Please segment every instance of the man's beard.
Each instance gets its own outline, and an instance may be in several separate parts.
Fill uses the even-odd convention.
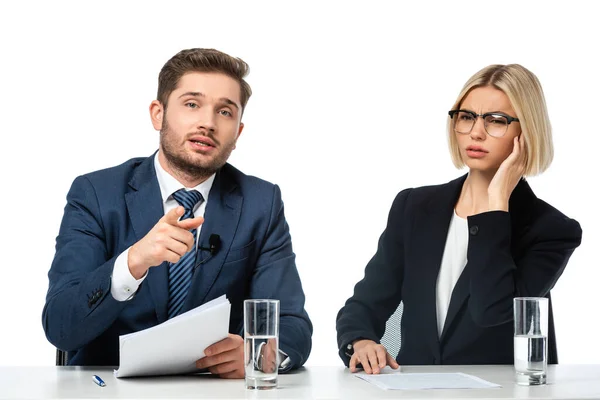
[[[170,129],[165,116],[160,132],[160,142],[161,148],[167,161],[176,171],[173,172],[181,173],[192,179],[205,179],[212,175],[226,163],[235,146],[235,141],[231,143],[224,145],[221,151],[215,149],[217,152],[216,156],[210,161],[203,162],[203,161],[194,160],[190,154],[186,152],[178,145],[176,136]],[[219,142],[213,137],[208,135],[218,146]]]

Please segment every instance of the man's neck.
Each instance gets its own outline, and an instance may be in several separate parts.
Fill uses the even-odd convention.
[[[186,188],[193,188],[197,186],[208,179],[212,174],[209,174],[205,176],[191,175],[177,168],[171,163],[166,159],[163,152],[159,151],[158,160],[162,168],[170,175],[174,178]]]

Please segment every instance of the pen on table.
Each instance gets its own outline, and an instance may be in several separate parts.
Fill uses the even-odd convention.
[[[93,380],[97,385],[102,387],[106,386],[105,382],[98,376],[97,375],[93,375]]]

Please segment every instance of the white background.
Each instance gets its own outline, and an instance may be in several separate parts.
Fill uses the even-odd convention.
[[[534,72],[542,81],[554,130],[555,160],[548,172],[529,181],[537,195],[582,224],[583,240],[553,291],[559,357],[562,363],[599,363],[597,295],[600,270],[597,255],[600,242],[600,215],[596,196],[600,142],[598,58],[600,31],[592,2],[478,2],[324,2],[112,2],[3,2],[0,8],[0,98],[1,134],[0,183],[2,278],[0,282],[0,365],[53,365],[55,349],[46,341],[40,321],[48,283],[47,277],[67,192],[76,175],[119,164],[129,158],[153,154],[159,137],[150,124],[148,105],[155,97],[158,72],[164,63],[179,50],[192,47],[213,47],[243,58],[252,66],[248,80],[254,91],[243,120],[247,126],[230,161],[239,169],[281,185],[299,269],[306,294],[306,307],[314,324],[313,351],[306,365],[341,365],[336,348],[335,317],[372,256],[395,194],[403,188],[445,182],[464,173],[453,168],[447,150],[445,131],[446,115],[465,81],[479,69],[493,63],[520,63]]]

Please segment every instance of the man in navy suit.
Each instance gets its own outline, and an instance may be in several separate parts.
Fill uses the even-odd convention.
[[[49,287],[42,318],[46,336],[54,346],[68,352],[69,365],[118,365],[118,336],[155,326],[172,317],[225,294],[231,302],[230,337],[209,347],[197,366],[225,378],[242,378],[244,374],[243,325],[243,300],[249,298],[280,299],[280,348],[282,352],[281,372],[303,365],[310,353],[312,326],[304,307],[305,298],[297,270],[288,227],[278,186],[244,174],[226,163],[244,127],[241,118],[252,91],[244,79],[249,69],[244,61],[212,49],[183,50],[166,63],[160,73],[157,99],[149,105],[153,127],[160,132],[159,150],[153,156],[129,160],[123,164],[76,178],[67,196],[67,204],[57,240],[55,257],[49,272]]]

